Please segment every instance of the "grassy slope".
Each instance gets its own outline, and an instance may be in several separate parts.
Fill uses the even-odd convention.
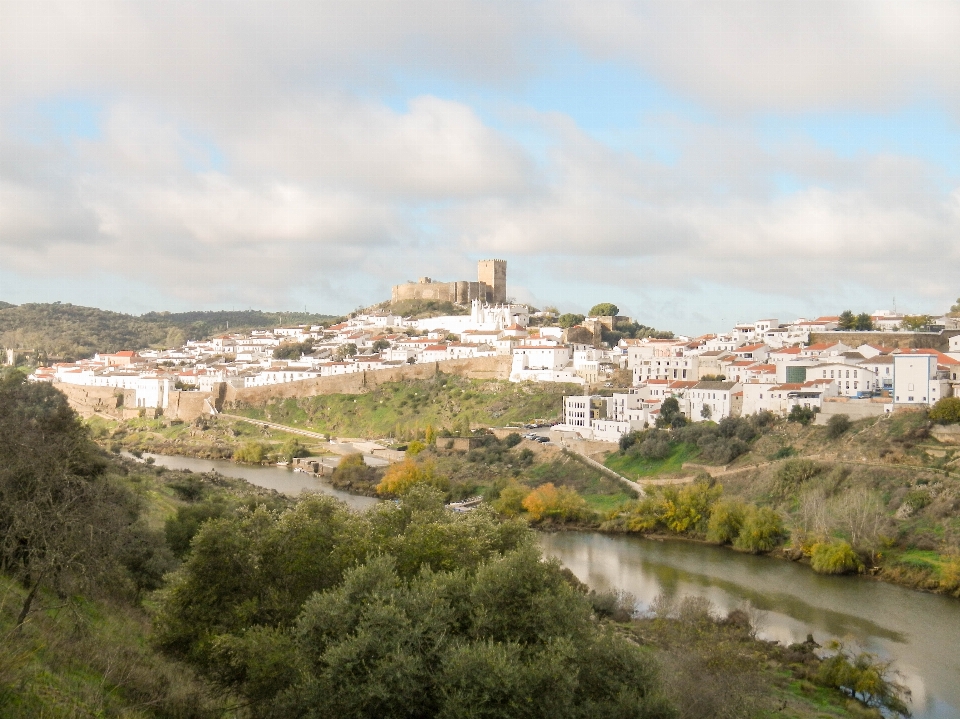
[[[125,717],[131,719],[162,716],[229,717],[206,685],[196,679],[188,667],[158,655],[149,644],[150,621],[147,609],[125,600],[121,589],[112,597],[59,597],[49,591],[39,594],[21,634],[14,631],[16,618],[25,596],[25,589],[0,573],[0,681],[0,715],[6,719],[45,717]],[[122,480],[142,498],[147,522],[158,530],[183,502],[173,487],[187,477],[204,481],[208,492],[226,497],[235,503],[255,498],[276,502],[274,493],[226,478],[159,470],[124,461]]]
[[[438,428],[454,428],[467,421],[471,426],[498,426],[540,419],[558,419],[561,411],[562,397],[572,391],[571,385],[553,383],[542,385],[496,381],[470,380],[455,376],[442,376],[431,380],[411,380],[385,384],[361,395],[331,395],[276,401],[265,406],[237,410],[242,415],[341,436],[368,437],[393,436],[405,430],[424,430],[428,424]]]
[[[604,463],[608,467],[628,478],[642,479],[662,475],[681,474],[683,463],[693,461],[700,450],[694,445],[682,443],[675,446],[669,456],[662,460],[650,460],[639,456],[633,457],[625,454],[613,453],[608,456]]]

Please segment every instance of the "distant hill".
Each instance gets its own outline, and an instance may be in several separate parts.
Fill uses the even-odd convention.
[[[202,311],[178,313],[153,312],[138,316],[64,303],[12,305],[3,301],[0,305],[0,347],[37,351],[47,357],[69,360],[89,357],[98,352],[114,352],[124,349],[176,346],[189,339],[203,339],[226,330],[265,329],[284,324],[328,324],[336,316],[295,312],[271,313],[256,311]]]

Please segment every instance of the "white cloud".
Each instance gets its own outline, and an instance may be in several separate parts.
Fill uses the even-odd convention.
[[[731,4],[709,0],[601,0],[589,3],[567,2],[562,23],[565,32],[579,41],[587,51],[598,57],[631,62],[665,82],[668,86],[732,112],[759,110],[805,111],[842,108],[888,109],[916,97],[945,101],[960,110],[960,5],[939,0],[919,0],[908,3],[880,0],[740,0]]]

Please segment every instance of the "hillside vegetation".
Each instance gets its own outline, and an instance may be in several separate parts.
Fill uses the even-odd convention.
[[[826,427],[762,416],[676,426],[670,429],[652,429],[623,438],[620,450],[607,455],[606,466],[636,479],[698,476],[698,481],[683,488],[652,489],[652,495],[612,513],[605,526],[612,531],[669,532],[704,539],[750,551],[775,551],[794,560],[808,561],[816,571],[837,574],[867,572],[898,583],[960,597],[960,446],[941,443],[931,436],[928,412],[900,410],[892,415],[860,421],[834,420]]]
[[[365,512],[352,512],[332,498],[310,494],[295,500],[211,473],[174,472],[102,453],[57,390],[10,373],[0,377],[0,713],[4,717],[123,717],[129,719],[236,719],[333,717],[413,719],[472,715],[515,719],[583,719],[606,716],[676,719],[744,719],[777,711],[794,718],[875,716],[847,704],[835,678],[874,667],[821,661],[805,646],[784,647],[756,641],[749,616],[739,610],[722,617],[701,600],[657,600],[652,617],[635,617],[631,596],[590,592],[555,560],[543,560],[531,529],[520,519],[504,519],[488,508],[461,515],[443,509],[443,496],[425,482],[411,483],[397,499]],[[872,675],[871,692],[896,711],[897,686]],[[500,440],[483,448],[506,458],[517,442]]]
[[[137,316],[63,303],[10,305],[3,302],[0,306],[0,347],[27,350],[39,353],[43,356],[69,360],[89,357],[98,352],[113,352],[132,349],[170,347],[177,346],[188,340],[203,339],[227,330],[264,329],[275,327],[279,324],[321,323],[326,324],[333,320],[332,316],[304,313],[266,313],[259,311],[202,311],[178,313],[153,312]]]
[[[453,375],[438,375],[432,379],[403,381],[383,384],[365,393],[357,395],[336,394],[278,400],[261,407],[243,407],[232,412],[254,419],[262,419],[339,436],[356,437],[413,437],[428,426],[460,432],[465,428],[496,426],[529,422],[536,419],[559,419],[562,407],[562,397],[575,391],[575,386],[561,383],[513,383],[505,381],[472,380]]]

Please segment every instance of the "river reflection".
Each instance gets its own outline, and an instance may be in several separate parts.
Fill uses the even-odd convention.
[[[680,541],[661,542],[634,537],[569,532],[541,535],[541,544],[546,555],[557,557],[583,581],[597,590],[619,588],[634,594],[645,608],[661,593],[673,596],[694,595],[706,597],[724,612],[746,602],[763,611],[761,637],[787,643],[802,641],[809,632],[823,645],[833,637],[894,660],[913,694],[913,715],[925,719],[960,718],[960,602],[866,579],[818,576],[807,567],[788,562],[741,554],[717,547]]]
[[[244,465],[224,460],[199,459],[192,457],[150,454],[145,454],[144,457],[152,457],[156,464],[171,469],[188,469],[194,472],[207,472],[214,470],[222,475],[243,479],[257,486],[275,490],[290,496],[297,496],[305,491],[327,494],[343,501],[352,509],[363,510],[375,505],[379,501],[375,498],[351,494],[337,489],[308,473],[296,472],[286,467]]]

